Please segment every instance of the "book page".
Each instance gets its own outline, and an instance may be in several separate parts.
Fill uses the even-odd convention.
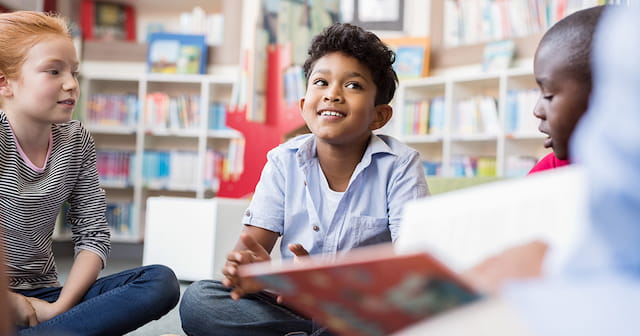
[[[544,241],[550,246],[548,256],[545,260],[545,273],[554,272],[563,264],[583,229],[585,186],[583,174],[579,167],[569,166],[521,178],[490,183],[426,198],[408,203],[405,208],[399,237],[396,247],[399,253],[404,253],[425,250],[434,255],[455,271],[460,272],[470,268],[489,257],[496,255],[508,248],[537,239]]]

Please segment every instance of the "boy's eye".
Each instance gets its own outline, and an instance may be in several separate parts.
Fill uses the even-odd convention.
[[[73,73],[72,71],[72,75],[74,78],[78,78],[79,77],[79,73],[78,71],[74,71]]]
[[[59,71],[54,69],[50,69],[52,70],[48,70],[47,72],[52,75],[58,75],[59,73]]]
[[[543,99],[550,101],[552,100],[553,96],[554,95],[543,95]]]
[[[316,79],[318,80],[314,80],[313,83],[315,85],[322,86],[326,86],[327,84],[327,82],[325,80],[321,79]]]
[[[351,82],[347,84],[346,87],[352,89],[361,89],[362,87],[359,83],[353,82]]]

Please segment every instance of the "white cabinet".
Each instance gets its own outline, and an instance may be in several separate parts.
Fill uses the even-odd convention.
[[[248,208],[249,201],[244,199],[227,199],[223,198],[201,199],[170,197],[150,197],[147,201],[146,229],[143,256],[143,266],[157,263],[166,265],[174,270],[179,280],[193,281],[205,279],[222,279],[221,271],[226,261],[226,255],[233,249],[242,229],[241,219],[244,212]]]
[[[501,72],[466,75],[453,75],[401,81],[394,103],[395,113],[390,127],[391,133],[420,152],[428,175],[457,176],[489,175],[498,176],[515,176],[524,175],[538,159],[551,151],[542,147],[544,135],[537,131],[538,120],[532,114],[539,93],[531,69],[518,69]]]
[[[241,135],[236,131],[222,127],[224,115],[235,83],[235,78],[210,75],[121,74],[89,73],[81,78],[81,98],[77,116],[85,125],[95,140],[102,186],[106,189],[108,206],[107,213],[115,241],[143,241],[146,198],[154,196],[176,196],[198,198],[209,198],[215,196],[224,169],[229,166],[227,154],[236,141],[241,143]]]

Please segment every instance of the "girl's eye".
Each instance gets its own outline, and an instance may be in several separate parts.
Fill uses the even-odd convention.
[[[362,87],[359,83],[353,82],[346,84],[347,89],[348,88],[353,89],[361,89]]]
[[[74,78],[78,78],[79,76],[79,72],[75,71],[73,73],[72,71],[72,75]]]
[[[48,70],[48,72],[52,75],[58,75],[59,73],[59,71],[57,70],[51,69],[53,70]]]
[[[324,80],[322,79],[318,79],[314,81],[313,82],[314,85],[322,86],[326,86],[327,84],[328,83]]]
[[[552,100],[553,96],[554,95],[543,95],[543,99],[550,101]]]

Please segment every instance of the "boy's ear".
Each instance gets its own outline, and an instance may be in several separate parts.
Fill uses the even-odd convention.
[[[301,99],[300,97],[299,106],[299,112],[302,112],[303,110],[305,99],[303,96]]]
[[[375,106],[375,114],[374,119],[371,124],[370,127],[371,130],[376,130],[383,127],[391,118],[393,114],[393,110],[391,106],[387,104],[380,104]]]
[[[4,75],[0,75],[0,96],[7,97],[11,96],[12,95],[12,91],[8,80]]]

